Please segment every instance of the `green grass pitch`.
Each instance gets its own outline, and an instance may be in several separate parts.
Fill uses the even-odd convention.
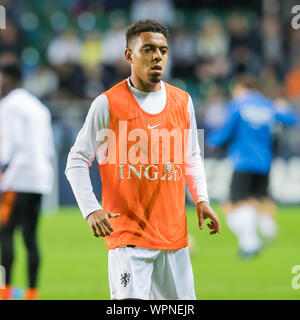
[[[198,228],[197,217],[195,207],[187,207],[189,233],[194,237],[196,244],[195,252],[191,255],[194,274],[197,299],[205,300],[216,299],[300,299],[300,290],[293,289],[291,285],[293,275],[291,271],[294,265],[300,265],[300,207],[280,207],[278,216],[279,232],[277,239],[266,247],[258,257],[250,261],[240,261],[237,256],[237,244],[235,238],[228,229],[221,214],[219,214],[222,225],[222,234],[210,236],[207,226],[202,232]],[[40,278],[41,299],[109,299],[109,294],[107,264],[107,251],[103,239],[94,238],[77,208],[63,208],[56,214],[46,214],[41,217],[39,232],[39,236],[42,259]],[[13,275],[13,286],[25,288],[26,284],[25,270],[26,266],[25,251],[19,233],[16,239],[16,258]],[[214,206],[218,213],[220,212],[218,206]]]

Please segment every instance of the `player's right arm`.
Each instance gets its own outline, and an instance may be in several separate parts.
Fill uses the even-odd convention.
[[[109,219],[111,218],[115,218],[119,216],[119,214],[118,214],[107,212],[103,210],[97,210],[91,214],[87,217],[87,221],[91,229],[91,230],[95,237],[103,237],[108,236],[114,231],[112,227],[111,226]]]
[[[93,191],[89,173],[89,169],[97,153],[99,164],[104,160],[107,147],[107,141],[98,141],[99,133],[103,129],[108,129],[110,125],[110,117],[108,103],[107,99],[105,95],[100,95],[93,102],[84,123],[68,156],[67,164],[65,173],[71,186],[79,207],[84,217],[88,222],[92,232],[96,237],[109,235],[112,231],[109,219],[119,216],[105,211],[104,211],[97,199]]]

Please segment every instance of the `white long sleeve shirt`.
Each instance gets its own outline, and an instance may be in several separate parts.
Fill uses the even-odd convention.
[[[101,146],[97,141],[97,135],[100,130],[110,127],[110,119],[109,106],[107,98],[104,94],[100,94],[93,102],[87,116],[84,124],[77,137],[76,141],[69,154],[65,173],[70,183],[80,209],[85,219],[86,217],[93,212],[102,208],[97,199],[93,191],[89,174],[89,169],[95,157],[100,165],[104,160],[108,144],[108,142],[102,142]],[[208,202],[207,186],[203,163],[200,154],[200,149],[198,141],[197,130],[194,109],[191,97],[189,97],[188,108],[190,120],[190,127],[186,159],[186,183],[195,203],[202,201]],[[133,95],[141,108],[148,113],[155,114],[159,113],[163,110],[166,103],[166,91],[163,81],[161,81],[161,90],[154,92],[145,92],[138,90],[132,86],[128,77],[127,83]]]
[[[53,167],[51,161],[54,155],[54,145],[51,124],[51,118],[50,113],[47,108],[35,97],[26,90],[20,88],[13,90],[0,101],[0,164],[7,167],[0,180],[0,189],[2,192],[10,190],[18,192],[38,193],[45,194],[50,193],[52,189],[53,179]]]

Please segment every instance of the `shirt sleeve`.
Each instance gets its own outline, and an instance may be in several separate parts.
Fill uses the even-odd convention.
[[[107,147],[107,141],[103,142],[99,142],[97,138],[102,129],[106,129],[109,128],[110,122],[110,116],[109,112],[108,101],[105,95],[100,95],[93,102],[87,116],[84,124],[77,137],[74,145],[71,149],[68,158],[65,173],[71,186],[79,207],[85,219],[93,212],[102,208],[93,191],[89,173],[89,168],[94,160],[97,152],[98,162],[101,163],[104,159]]]
[[[204,166],[201,156],[200,151],[201,153],[198,138],[198,134],[196,122],[194,109],[191,97],[189,97],[188,108],[190,120],[190,129],[188,135],[188,144],[185,157],[186,173],[185,177],[187,186],[191,194],[195,204],[202,201],[209,202],[209,199],[207,191],[207,186],[205,173]]]

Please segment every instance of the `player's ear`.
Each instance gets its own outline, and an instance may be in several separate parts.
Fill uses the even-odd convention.
[[[132,63],[132,50],[128,48],[126,48],[125,51],[125,56],[126,60],[130,63]]]

